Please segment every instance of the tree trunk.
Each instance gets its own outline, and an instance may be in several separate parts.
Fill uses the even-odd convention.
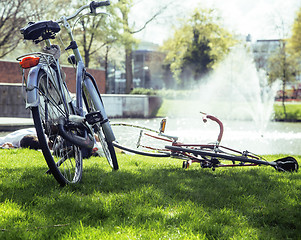
[[[105,64],[104,62],[105,66],[105,82],[106,80],[105,85],[105,89],[106,87],[105,92],[107,93],[109,89],[108,73],[108,61],[109,51],[109,47],[107,44],[106,48],[105,59]]]
[[[89,61],[90,61],[89,55],[89,51],[86,51],[85,49],[84,53],[85,65],[88,69],[89,65]]]
[[[133,89],[133,81],[132,64],[132,49],[130,47],[126,47],[125,51],[126,59],[126,90],[126,94],[129,94]]]
[[[285,120],[287,120],[287,115],[285,103],[285,98],[286,82],[288,81],[287,66],[286,50],[285,48],[286,46],[284,41],[282,46],[283,58],[283,71],[282,88],[282,93],[283,91],[282,99],[283,113],[284,111]]]
[[[285,83],[287,82],[283,81],[282,88],[282,104],[284,116],[285,120],[287,120],[287,115],[285,103],[285,93],[286,85]]]

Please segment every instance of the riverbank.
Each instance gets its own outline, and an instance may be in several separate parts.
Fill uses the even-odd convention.
[[[197,102],[193,100],[171,99],[163,98],[162,104],[157,113],[156,117],[161,117],[172,116],[177,117],[177,116],[181,117],[185,116],[198,114],[200,111],[205,112],[208,114],[214,114],[206,111],[206,107],[201,107]],[[273,106],[272,112],[270,120],[272,121],[287,122],[301,122],[301,102],[285,102],[286,111],[287,115],[287,118],[285,118],[283,107],[281,102],[275,102]],[[223,111],[223,103],[212,103],[216,105],[216,112]],[[248,108],[248,106],[243,106],[240,108]],[[237,105],[242,105],[242,103],[237,103]]]
[[[29,128],[34,126],[32,118],[16,118],[4,117],[0,117],[0,131],[4,132],[8,132],[17,130],[25,128]]]
[[[287,115],[287,118],[285,118],[284,109],[282,103],[283,102],[275,102],[274,105],[274,115],[273,120],[277,121],[296,122],[301,122],[301,103],[299,102],[295,102],[291,101],[293,102],[285,102],[285,107]]]

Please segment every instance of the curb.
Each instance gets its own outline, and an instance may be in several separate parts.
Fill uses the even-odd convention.
[[[0,117],[0,131],[13,131],[21,129],[26,128],[34,127],[33,119],[31,118],[14,118],[4,117]]]

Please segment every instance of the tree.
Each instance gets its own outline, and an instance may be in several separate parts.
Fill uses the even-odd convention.
[[[195,9],[192,15],[186,21],[180,20],[183,22],[178,29],[175,30],[173,37],[167,40],[164,44],[163,48],[167,53],[165,63],[170,66],[170,68],[174,76],[178,83],[183,83],[185,77],[186,79],[190,78],[197,80],[204,74],[211,70],[218,61],[228,52],[230,47],[235,43],[230,33],[221,26],[220,22],[220,18],[216,15],[216,11],[213,9]]]
[[[272,82],[277,81],[275,80],[280,79],[282,83],[282,104],[284,112],[285,118],[286,120],[287,116],[285,102],[286,97],[285,94],[287,83],[295,81],[297,63],[295,58],[290,54],[289,53],[287,45],[287,40],[280,40],[279,42],[279,46],[278,51],[275,51],[275,53],[271,55],[268,62],[269,76],[269,81]]]
[[[118,30],[113,28],[108,24],[106,20],[106,16],[102,17],[94,17],[82,19],[80,22],[82,29],[83,30],[78,32],[81,33],[80,45],[82,46],[83,54],[86,67],[89,67],[91,58],[91,56],[99,52],[102,48],[106,49],[106,55],[108,54],[108,50],[113,43],[117,41],[117,34]]]
[[[131,34],[132,30],[130,27],[129,20],[129,15],[131,7],[134,1],[130,0],[118,0],[118,2],[116,6],[120,11],[121,15],[120,22],[122,22],[122,29],[123,31],[121,36],[120,37],[125,49],[125,59],[126,81],[126,93],[130,93],[133,87],[133,83],[132,62],[132,46],[136,41]]]
[[[134,37],[133,35],[141,31],[146,28],[148,24],[154,20],[158,16],[167,8],[168,4],[162,7],[147,20],[140,28],[136,29],[135,30],[130,24],[129,18],[131,9],[133,5],[133,0],[118,0],[118,1],[114,7],[118,8],[121,14],[120,22],[122,22],[122,33],[120,36],[121,41],[124,46],[125,52],[125,58],[126,80],[126,93],[130,93],[133,87],[133,83],[132,60],[132,51],[133,45],[138,42],[137,41]]]
[[[33,19],[38,14],[37,10],[34,6],[34,2],[27,0],[1,0],[0,3],[0,58],[1,58],[12,52],[18,45],[23,36],[20,33],[20,29],[28,22]]]
[[[299,71],[300,67],[299,61],[300,63],[301,43],[299,42],[301,39],[300,35],[301,33],[301,8],[300,8],[292,28],[292,38],[287,38],[288,34],[286,24],[283,18],[279,17],[278,20],[281,23],[276,24],[276,28],[281,36],[281,40],[279,40],[279,48],[269,57],[268,62],[268,67],[269,81],[273,82],[280,78],[282,85],[281,93],[282,91],[282,101],[283,111],[286,119],[287,119],[286,106],[285,108],[286,92],[286,87],[289,82],[294,82]]]

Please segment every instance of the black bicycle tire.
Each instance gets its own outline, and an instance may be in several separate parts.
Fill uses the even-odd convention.
[[[145,156],[154,157],[170,157],[170,153],[157,153],[147,152],[141,151],[126,147],[115,142],[113,142],[114,147],[118,148],[122,150],[130,152],[136,154]]]
[[[31,112],[32,110],[32,115],[37,134],[42,152],[50,171],[58,183],[62,186],[64,186],[69,183],[77,183],[81,180],[82,176],[82,157],[81,153],[78,152],[79,155],[78,164],[76,164],[76,170],[73,172],[76,172],[76,177],[71,178],[76,180],[75,181],[71,181],[66,178],[62,173],[57,165],[57,164],[54,159],[45,136],[44,129],[41,118],[41,114],[40,111],[39,106],[36,107],[32,107]],[[39,87],[40,79],[42,74],[46,72],[40,69],[38,76],[38,89]]]
[[[193,154],[203,156],[207,156],[214,157],[231,161],[236,161],[253,163],[257,164],[268,165],[272,165],[268,162],[263,160],[261,160],[239,156],[229,155],[204,151],[197,149],[192,149],[187,147],[173,146],[166,146],[166,148],[173,151],[182,152],[192,153]]]
[[[114,148],[113,143],[106,140],[107,146],[110,153],[112,159],[112,163],[111,168],[112,166],[113,170],[118,170],[119,168],[118,162],[117,160],[116,153]]]
[[[42,151],[44,158],[49,168],[50,172],[61,186],[65,186],[67,183],[56,166],[48,146],[47,147],[47,142],[43,132],[42,124],[40,118],[39,114],[38,107],[33,107],[31,110],[35,128],[39,142],[40,147]]]
[[[98,130],[99,129],[96,133],[97,133],[102,146],[104,151],[105,156],[109,164],[112,168],[113,170],[117,170],[120,168],[119,167],[115,150],[113,146],[113,143],[108,140],[104,131],[103,130],[102,126],[98,126]],[[89,99],[90,98],[93,104],[93,106],[89,106],[87,95],[87,94],[84,90],[84,84],[82,93],[85,105],[88,112],[98,111],[95,106],[92,99],[90,95]],[[97,94],[99,98],[99,101],[103,104],[101,97],[97,88],[94,83],[92,75],[88,74],[87,75],[89,79],[90,79]],[[101,124],[97,123],[95,123],[99,125]]]

